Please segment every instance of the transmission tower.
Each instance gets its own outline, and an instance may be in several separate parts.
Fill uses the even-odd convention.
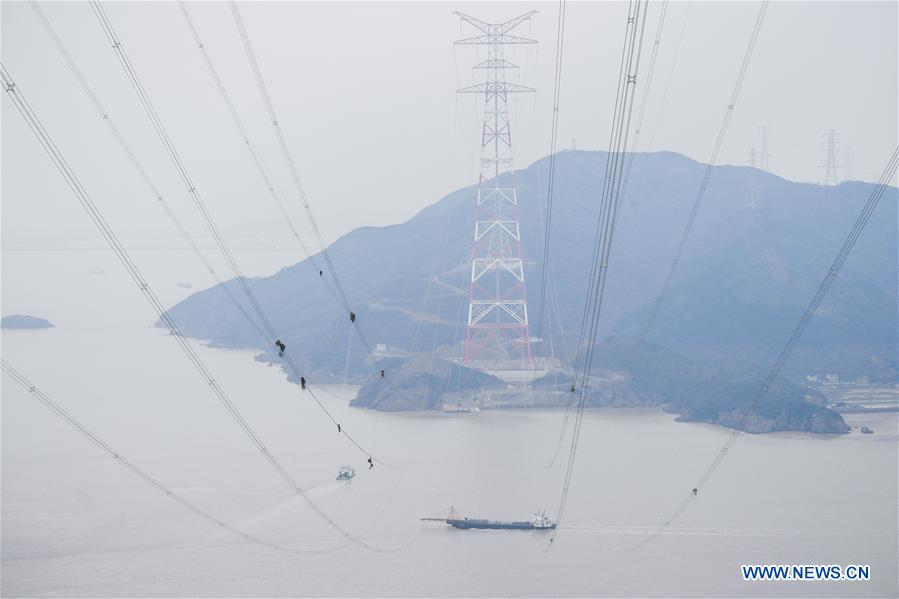
[[[824,185],[836,185],[840,182],[837,173],[837,169],[839,165],[837,161],[838,143],[838,134],[834,129],[830,129],[825,132],[822,144],[822,152],[825,156],[824,163],[818,167],[825,169]]]
[[[744,207],[754,211],[758,207],[759,199],[758,172],[753,170],[751,174],[744,201]],[[758,169],[760,164],[756,147],[749,147],[748,154],[747,165],[754,169]]]
[[[531,88],[506,82],[506,71],[519,68],[504,58],[504,46],[518,44],[536,44],[536,40],[510,35],[511,31],[531,18],[538,11],[532,11],[501,23],[488,23],[459,12],[454,13],[463,21],[479,31],[480,35],[455,41],[456,45],[481,45],[487,47],[487,59],[472,67],[486,76],[484,82],[457,90],[457,93],[480,94],[484,99],[484,115],[481,140],[481,156],[471,257],[469,306],[464,362],[491,361],[519,361],[530,364],[532,360],[528,321],[518,202],[512,163],[512,139],[507,101],[510,94],[536,92]]]
[[[767,126],[763,126],[761,129],[761,154],[760,161],[758,168],[769,173],[769,164],[768,143]]]

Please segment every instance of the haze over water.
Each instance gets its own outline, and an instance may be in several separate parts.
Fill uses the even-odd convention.
[[[680,502],[723,443],[729,431],[712,425],[675,423],[672,416],[656,410],[598,410],[587,413],[565,520],[551,551],[545,534],[507,531],[459,531],[438,523],[420,524],[420,516],[445,515],[451,505],[467,516],[525,520],[536,509],[556,510],[564,459],[547,469],[562,421],[561,412],[516,410],[465,414],[385,414],[347,407],[354,389],[330,385],[320,396],[349,431],[380,458],[402,468],[365,470],[365,457],[340,437],[322,413],[275,369],[253,361],[254,352],[199,348],[214,375],[270,448],[322,508],[349,531],[380,547],[409,547],[396,554],[377,554],[350,545],[316,518],[259,456],[164,332],[151,327],[154,317],[109,251],[3,251],[3,311],[49,318],[56,329],[2,332],[3,358],[120,452],[189,500],[240,529],[295,549],[336,549],[318,556],[280,554],[219,531],[146,485],[88,442],[4,376],[2,380],[2,593],[6,596],[220,596],[341,595],[345,596],[768,595],[895,596],[897,588],[897,415],[845,416],[849,425],[870,425],[875,435],[820,436],[792,433],[741,437],[709,484],[670,530],[643,547],[633,550]],[[872,580],[864,583],[751,583],[741,580],[741,563],[871,563]],[[161,298],[169,304],[205,286],[187,251],[141,251],[133,253]],[[286,253],[238,252],[247,272],[268,273],[294,259]],[[340,464],[354,465],[360,474],[347,484],[333,480]],[[177,288],[175,281],[194,281],[194,289]]]

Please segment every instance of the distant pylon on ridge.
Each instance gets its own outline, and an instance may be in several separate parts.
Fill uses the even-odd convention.
[[[750,178],[744,198],[744,207],[754,211],[758,207],[759,199],[758,173],[754,171],[750,173]],[[759,159],[756,147],[749,147],[748,152],[747,165],[754,169],[759,169]]]
[[[761,153],[760,162],[758,166],[762,171],[770,172],[768,146],[768,126],[761,126]]]
[[[824,155],[824,161],[818,168],[825,168],[824,185],[837,185],[840,181],[837,172],[840,165],[837,159],[838,147],[838,133],[833,129],[829,129],[824,132],[821,150]]]

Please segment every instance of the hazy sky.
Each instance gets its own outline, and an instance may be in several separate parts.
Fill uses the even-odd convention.
[[[357,226],[400,222],[453,189],[476,181],[480,111],[475,96],[456,96],[454,89],[476,82],[470,67],[484,57],[473,47],[453,47],[453,39],[474,34],[450,13],[457,9],[487,20],[504,20],[534,8],[540,12],[518,31],[541,41],[538,47],[518,47],[510,58],[522,67],[518,80],[539,90],[536,95],[519,98],[512,115],[517,168],[523,168],[549,151],[556,3],[330,2],[259,2],[241,4],[246,25],[313,208],[329,240]],[[787,179],[822,181],[822,133],[830,127],[839,130],[841,149],[850,148],[853,178],[875,180],[897,141],[897,4],[893,2],[772,2],[720,158],[721,163],[746,164],[749,146],[760,146],[760,126],[768,126],[771,170]],[[229,237],[288,236],[219,98],[177,5],[169,2],[118,2],[105,5],[109,16],[207,204]],[[95,200],[127,241],[139,244],[174,238],[171,228],[91,107],[26,3],[2,2],[2,61]],[[759,6],[752,2],[670,2],[639,150],[674,150],[707,161]],[[578,149],[606,149],[626,8],[623,2],[568,2],[559,137],[564,148],[576,137]],[[98,239],[85,215],[7,98],[2,107],[2,228],[4,245],[30,241]],[[43,2],[42,7],[110,113],[184,222],[199,235],[204,230],[88,4]],[[205,43],[251,134],[300,222],[301,213],[226,3],[189,3]],[[648,60],[661,2],[651,2],[645,55]],[[661,103],[684,22],[685,32],[665,105]]]

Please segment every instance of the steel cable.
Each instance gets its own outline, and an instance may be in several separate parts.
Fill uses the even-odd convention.
[[[280,462],[274,457],[219,384],[162,304],[140,270],[105,219],[37,117],[27,100],[18,89],[4,65],[0,64],[0,75],[7,96],[14,104],[21,115],[109,246],[114,252],[129,276],[168,329],[174,339],[217,398],[272,467],[294,492],[306,502],[320,518],[349,541],[369,550],[380,552],[390,552],[402,550],[408,545],[395,550],[376,547],[350,534],[320,508],[295,481]]]
[[[260,155],[251,140],[227,89],[226,89],[201,37],[198,30],[183,1],[177,1],[185,20],[202,55],[204,63],[212,79],[219,94],[226,106],[241,139],[268,192],[282,216],[292,235],[309,260],[314,274],[325,273],[320,267],[313,254],[302,239],[279,194]],[[318,276],[323,282],[328,290],[338,301],[342,301],[337,292],[324,276]]]
[[[852,250],[860,235],[896,173],[899,162],[899,146],[893,152],[884,170],[832,263],[798,322],[767,375],[754,400],[743,412],[741,417],[712,461],[678,507],[672,513],[650,536],[630,549],[641,547],[654,539],[672,524],[695,499],[725,458],[748,421],[765,397],[798,342],[816,313],[820,305]]]
[[[239,537],[249,541],[280,552],[305,555],[318,555],[330,553],[346,547],[346,544],[331,549],[315,550],[294,549],[268,541],[250,534],[230,525],[184,498],[149,474],[103,440],[51,399],[4,360],[0,360],[0,366],[19,385],[93,444],[98,447],[139,478],[194,514]]]
[[[262,99],[264,103],[284,159],[289,171],[298,196],[307,216],[311,228],[317,240],[323,257],[333,277],[335,287],[347,313],[353,313],[344,288],[329,254],[318,224],[312,211],[306,193],[299,176],[296,164],[292,157],[257,60],[238,8],[235,2],[231,1],[229,5]],[[365,348],[370,352],[371,348],[361,329],[356,330]]]
[[[555,58],[555,68],[553,98],[553,109],[550,142],[549,168],[544,221],[544,234],[543,257],[540,296],[537,324],[537,337],[541,338],[542,334],[543,317],[548,273],[553,196],[555,179],[555,166],[557,143],[559,104],[562,72],[562,62],[564,42],[564,32],[566,0],[559,0],[557,23],[557,40]]]
[[[764,0],[760,5],[745,53],[731,94],[728,101],[728,105],[718,131],[711,155],[706,167],[685,227],[675,252],[674,257],[665,277],[662,287],[654,303],[649,317],[640,337],[646,339],[655,323],[660,307],[664,301],[692,230],[695,220],[703,201],[706,190],[720,151],[750,63],[751,59],[769,4],[769,0]]]
[[[573,474],[586,399],[587,385],[590,375],[604,293],[618,206],[624,185],[624,156],[628,143],[645,29],[648,0],[630,2],[629,6],[616,101],[607,160],[602,202],[596,237],[592,271],[585,309],[585,322],[589,316],[589,323],[582,327],[582,333],[586,332],[586,346],[580,372],[575,374],[574,386],[578,395],[577,407],[568,458],[556,520],[557,525],[562,521]],[[580,352],[584,339],[582,334],[578,344]],[[550,542],[555,539],[555,531]]]
[[[281,338],[276,332],[271,322],[249,285],[245,276],[239,267],[198,190],[190,176],[143,85],[112,26],[99,0],[91,0],[90,4],[102,28],[138,97],[141,104],[188,192],[223,256],[226,260],[243,292],[265,331],[262,335],[267,345]],[[305,379],[286,351],[282,351],[278,354],[298,381]],[[342,435],[369,457],[373,457],[372,453],[366,450],[346,431],[341,429]],[[337,423],[333,416],[322,403],[316,400],[317,404],[331,421]]]

